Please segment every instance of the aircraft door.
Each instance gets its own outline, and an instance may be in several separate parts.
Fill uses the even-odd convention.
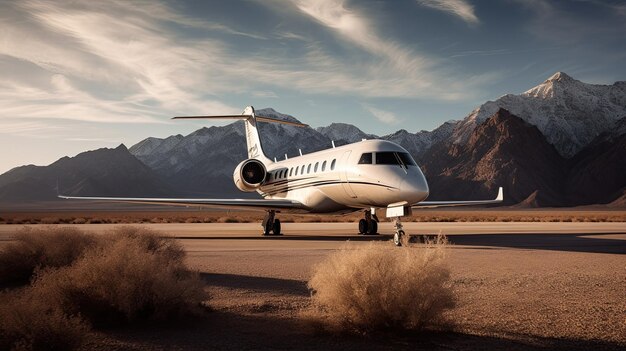
[[[348,177],[348,173],[350,170],[351,166],[349,162],[349,157],[352,151],[346,151],[343,155],[340,160],[340,175],[342,183],[344,190],[349,197],[353,198],[357,198],[356,194],[353,190],[349,183]]]

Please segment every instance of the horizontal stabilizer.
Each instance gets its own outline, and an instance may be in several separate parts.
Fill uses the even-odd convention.
[[[171,118],[173,119],[230,119],[245,120],[249,118],[255,117],[256,121],[272,123],[277,123],[295,126],[300,127],[307,127],[310,125],[297,122],[287,121],[271,117],[262,116],[256,115],[255,116],[249,115],[217,115],[213,116],[181,116]]]

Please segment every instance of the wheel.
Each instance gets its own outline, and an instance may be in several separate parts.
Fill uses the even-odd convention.
[[[272,230],[274,235],[281,235],[281,226],[280,221],[279,219],[275,219]]]
[[[271,235],[271,234],[273,227],[272,223],[268,221],[265,225],[264,227],[263,225],[263,230],[262,234],[263,236],[267,236]]]
[[[365,219],[361,219],[358,224],[359,234],[366,234],[368,229],[367,222]]]
[[[402,246],[402,238],[405,234],[406,233],[402,230],[398,230],[400,231],[396,231],[396,232],[393,239],[396,246]]]
[[[378,225],[376,221],[372,220],[368,229],[368,234],[372,235],[376,235],[377,233]]]
[[[263,229],[262,235],[265,236],[271,235],[271,227],[268,223],[268,225],[266,225]]]

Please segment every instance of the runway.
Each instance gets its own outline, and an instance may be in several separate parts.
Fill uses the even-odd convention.
[[[439,233],[446,235],[454,248],[497,248],[549,250],[580,252],[626,254],[626,223],[620,222],[579,223],[563,222],[464,222],[420,223],[410,222],[404,224],[405,231],[412,236],[433,236]],[[390,222],[381,222],[379,228],[380,235],[357,235],[356,223],[282,223],[284,236],[260,236],[261,230],[259,223],[206,223],[138,224],[140,226],[156,230],[164,234],[178,238],[184,243],[189,251],[199,251],[300,250],[330,250],[340,248],[345,242],[362,243],[373,241],[387,241],[392,239],[393,228]],[[86,224],[71,226],[102,234],[119,225],[115,224]],[[0,225],[0,240],[9,240],[16,229],[40,225]]]
[[[458,306],[448,315],[455,323],[454,334],[403,342],[408,344],[392,344],[401,349],[408,349],[422,341],[427,349],[443,343],[438,349],[541,349],[550,348],[573,349],[620,349],[626,346],[626,298],[626,223],[498,222],[446,222],[442,223],[405,223],[405,232],[416,236],[445,234],[451,243],[447,255],[453,283],[458,295]],[[225,347],[259,345],[257,340],[266,340],[264,346],[285,349],[299,348],[299,338],[315,344],[320,339],[306,331],[298,323],[300,310],[308,305],[310,293],[306,285],[316,264],[340,248],[357,249],[372,242],[393,246],[391,239],[392,227],[390,223],[380,223],[378,236],[361,236],[356,233],[356,223],[283,223],[283,237],[262,237],[259,223],[212,223],[208,224],[149,224],[141,225],[178,238],[188,253],[188,263],[202,274],[212,295],[211,305],[225,321],[224,327],[208,326],[189,339],[187,346],[192,348],[205,342],[213,342],[226,333],[231,336]],[[323,339],[327,349],[359,349],[365,346],[388,349],[388,341],[369,343]],[[11,241],[13,234],[24,225],[0,225],[0,246]],[[157,336],[150,334],[149,340],[164,345],[187,338],[174,332]],[[74,226],[104,235],[117,224],[88,224]],[[268,320],[281,324],[281,330],[267,324]],[[421,249],[420,244],[407,249]],[[133,346],[144,347],[141,341]]]

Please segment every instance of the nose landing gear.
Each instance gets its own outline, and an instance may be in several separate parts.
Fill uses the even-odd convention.
[[[263,236],[276,235],[281,235],[281,224],[279,219],[275,218],[276,210],[269,210],[266,214],[262,223],[263,232],[262,233]]]
[[[359,228],[359,234],[364,235],[368,234],[371,235],[377,235],[378,233],[377,228],[378,230],[378,219],[375,213],[373,214],[371,210],[365,210],[364,213],[364,218],[359,221],[358,230]]]
[[[394,221],[394,225],[396,230],[393,239],[395,245],[398,246],[402,246],[402,241],[404,240],[405,232],[404,232],[400,217],[395,217]]]

